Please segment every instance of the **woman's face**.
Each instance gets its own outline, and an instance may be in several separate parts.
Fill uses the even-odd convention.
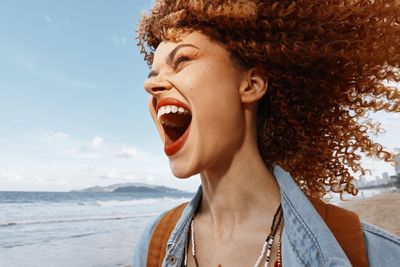
[[[218,166],[230,159],[241,144],[244,128],[244,113],[239,93],[243,72],[234,65],[227,50],[221,45],[200,32],[195,31],[181,36],[180,42],[162,42],[155,51],[152,69],[144,85],[146,91],[151,94],[150,113],[157,127],[164,144],[164,150],[169,158],[171,170],[176,177],[186,178],[212,167]]]

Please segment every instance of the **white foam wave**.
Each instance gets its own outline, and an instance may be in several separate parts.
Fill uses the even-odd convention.
[[[103,217],[99,217],[77,218],[72,219],[50,220],[24,220],[8,222],[6,221],[0,221],[0,227],[8,227],[20,225],[25,225],[46,224],[71,223],[87,222],[96,221],[122,220],[126,220],[135,219],[146,217],[151,217],[157,215],[157,213],[143,213],[138,215],[132,216],[119,216]]]
[[[95,205],[99,206],[110,207],[131,206],[149,205],[160,204],[160,203],[169,205],[167,204],[181,203],[186,202],[190,200],[190,198],[149,198],[147,199],[123,200],[115,200],[95,201]]]

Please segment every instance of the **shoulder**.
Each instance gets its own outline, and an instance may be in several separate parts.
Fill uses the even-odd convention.
[[[154,230],[161,219],[165,214],[167,212],[163,212],[158,216],[149,221],[145,228],[143,229],[137,242],[134,250],[132,262],[132,266],[143,267],[147,266],[146,265],[146,261],[148,248],[152,234],[153,234]]]
[[[353,212],[334,205],[327,205],[326,208],[330,214],[327,219],[331,222],[330,228],[348,236],[345,238],[338,236],[338,240],[343,239],[341,246],[345,249],[349,250],[352,248],[347,248],[347,243],[356,238],[360,238],[360,242],[364,242],[365,251],[367,255],[369,266],[395,266],[395,263],[400,262],[400,238],[376,226],[363,221],[359,221],[359,226],[354,225],[359,219],[357,214]],[[349,219],[353,220],[353,225],[344,225],[340,222],[349,221]],[[360,231],[362,232],[362,236],[354,235]],[[333,225],[334,223],[342,226]],[[346,228],[346,231],[340,228]],[[345,239],[349,239],[346,242]]]
[[[393,244],[393,245],[400,246],[400,237],[394,235],[374,225],[365,222],[361,222],[364,235],[368,237],[373,237],[381,239]]]
[[[359,222],[362,234],[360,241],[364,243],[365,248],[368,260],[370,266],[393,266],[400,261],[400,238],[374,225],[361,221]],[[353,235],[358,232],[359,226],[354,225],[358,221],[358,215],[355,213],[337,206],[329,204],[325,206],[328,211],[326,215],[328,222],[334,220],[331,223],[330,228],[348,236],[352,240],[358,237],[358,235]],[[351,217],[354,224],[350,226],[343,227],[337,226],[337,222],[340,225],[344,221],[348,221]],[[341,247],[346,248],[347,244],[345,244],[351,240],[346,241],[344,239]],[[337,236],[339,241],[344,237]],[[338,228],[346,228],[346,232],[342,229],[335,229]]]
[[[177,221],[181,215],[182,210],[186,207],[187,203],[184,203],[162,213],[158,216],[150,221],[146,226],[142,232],[136,245],[133,256],[132,262],[132,266],[138,266],[142,267],[146,266],[146,263],[149,246],[152,239],[153,235],[157,235],[157,241],[163,240],[166,241],[174,227]]]
[[[400,261],[400,238],[376,226],[369,224],[365,222],[362,222],[362,228],[365,244],[367,250],[370,266],[393,266]]]

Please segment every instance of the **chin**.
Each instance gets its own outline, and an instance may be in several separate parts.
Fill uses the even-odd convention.
[[[174,176],[181,179],[185,179],[189,178],[194,175],[198,173],[195,173],[184,170],[173,168],[171,166],[171,170]]]
[[[173,164],[175,163],[170,161],[170,167],[171,171],[175,177],[182,179],[186,179],[199,173],[200,172],[188,166],[190,165],[186,162],[182,164]]]

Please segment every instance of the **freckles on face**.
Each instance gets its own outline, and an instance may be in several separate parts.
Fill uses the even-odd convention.
[[[150,106],[150,110],[164,143],[164,150],[169,158],[172,171],[178,177],[188,177],[202,171],[218,161],[229,156],[233,148],[237,146],[240,141],[242,122],[241,117],[243,112],[238,91],[241,79],[240,71],[233,65],[228,51],[220,44],[212,40],[208,36],[196,31],[182,37],[181,41],[176,43],[170,42],[162,42],[155,52],[153,66],[149,79],[145,84],[145,88],[152,96],[153,101]]]

